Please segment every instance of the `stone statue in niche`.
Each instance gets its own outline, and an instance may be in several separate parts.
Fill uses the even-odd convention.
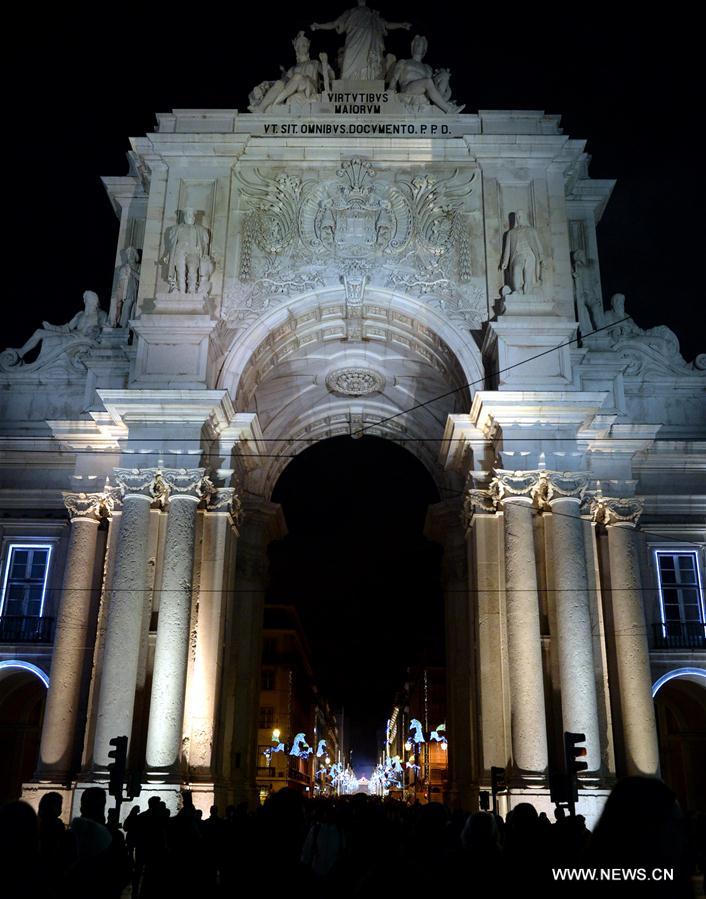
[[[389,31],[401,29],[410,30],[411,23],[395,23],[385,21],[376,10],[368,8],[364,0],[357,0],[357,6],[344,12],[336,20],[326,23],[314,23],[310,26],[312,31],[321,30],[334,30],[339,34],[345,34],[346,38],[340,63],[340,78],[344,80],[354,80],[365,81],[382,79],[384,75],[384,39]]]
[[[576,249],[571,254],[572,274],[574,285],[577,315],[583,338],[594,330],[602,328],[605,323],[605,316],[601,297],[595,288],[591,276],[591,266],[583,249]]]
[[[513,221],[511,227],[505,234],[500,268],[506,273],[506,282],[512,292],[520,294],[535,294],[541,282],[541,269],[543,261],[543,252],[537,231],[533,226],[526,224],[526,216],[524,211],[518,210],[512,214]]]
[[[422,62],[428,48],[428,42],[425,36],[415,35],[411,47],[412,58],[399,60],[393,66],[388,85],[390,90],[398,89],[403,96],[423,98],[429,101],[447,113],[460,113],[465,106],[458,106],[450,101],[449,70],[440,70],[435,74],[430,66]]]
[[[61,325],[53,325],[45,320],[20,349],[8,349],[2,354],[0,367],[7,370],[24,365],[24,357],[33,349],[42,344],[38,358],[30,365],[40,367],[72,346],[81,347],[97,342],[102,328],[107,322],[107,314],[101,309],[98,295],[89,289],[83,293],[84,310],[76,314],[68,323]]]
[[[262,113],[293,99],[308,99],[320,93],[322,79],[326,82],[335,75],[328,64],[326,54],[321,54],[320,60],[311,60],[309,52],[310,41],[301,30],[292,42],[295,51],[296,63],[279,80],[272,82],[264,82],[253,90],[249,97],[249,111],[256,113]]]
[[[182,221],[170,229],[166,236],[167,254],[164,258],[168,271],[169,291],[192,294],[200,293],[207,294],[210,287],[210,276],[213,271],[213,264],[209,256],[209,232],[204,226],[196,223],[194,209],[186,207],[182,212]]]
[[[115,328],[126,328],[130,319],[134,313],[139,284],[140,270],[139,251],[131,246],[124,249],[124,261],[118,271],[114,306],[111,311],[109,325]]]

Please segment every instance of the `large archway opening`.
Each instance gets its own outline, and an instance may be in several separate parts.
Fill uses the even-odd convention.
[[[675,792],[683,809],[689,812],[706,812],[706,770],[704,766],[706,755],[706,671],[702,676],[696,671],[665,679],[655,694],[655,707],[659,744],[661,773],[664,780]]]
[[[439,501],[437,486],[423,463],[402,446],[381,438],[365,436],[360,439],[342,436],[321,441],[292,459],[279,477],[271,498],[282,505],[290,533],[270,548],[270,602],[295,605],[311,648],[311,654],[321,691],[343,712],[347,742],[357,755],[353,762],[367,768],[377,760],[381,736],[397,690],[409,665],[443,666],[444,651],[443,610],[440,582],[440,548],[424,537],[423,528],[428,505]]]
[[[30,663],[6,661],[0,664],[0,804],[18,799],[22,791],[22,783],[31,780],[37,764],[47,688],[46,674]]]

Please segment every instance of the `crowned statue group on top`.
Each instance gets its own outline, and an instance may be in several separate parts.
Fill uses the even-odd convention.
[[[448,69],[434,69],[423,61],[428,47],[427,39],[419,34],[414,37],[411,46],[411,59],[399,59],[385,51],[384,39],[390,30],[411,29],[410,23],[387,22],[377,11],[366,6],[365,0],[357,0],[357,6],[344,12],[335,20],[325,23],[312,23],[311,31],[334,30],[339,34],[345,34],[345,41],[338,54],[337,65],[340,80],[351,82],[384,81],[389,91],[396,91],[400,100],[410,105],[434,105],[446,113],[460,113],[464,107],[451,102]],[[249,110],[254,113],[273,112],[287,102],[312,100],[324,91],[329,91],[336,74],[329,62],[327,54],[322,52],[316,60],[310,58],[310,41],[301,30],[292,42],[297,62],[276,80],[263,82],[255,87],[249,95]]]

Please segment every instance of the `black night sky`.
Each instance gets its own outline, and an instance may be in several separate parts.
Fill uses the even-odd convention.
[[[154,129],[154,112],[178,108],[245,108],[249,89],[293,62],[291,39],[311,22],[333,19],[349,4],[312,1],[287,8],[240,4],[223,11],[207,6],[180,13],[163,7],[86,7],[84,11],[54,8],[14,27],[11,46],[6,46],[6,186],[10,192],[4,261],[5,291],[2,346],[20,346],[44,318],[59,324],[79,310],[83,289],[95,289],[107,309],[118,225],[98,176],[126,174],[128,139]],[[619,180],[598,232],[605,297],[619,290],[627,295],[627,310],[642,327],[665,323],[678,334],[687,361],[703,350],[701,258],[701,143],[697,135],[702,103],[697,29],[675,24],[658,13],[636,12],[639,21],[617,23],[615,8],[580,5],[500,7],[484,12],[446,0],[433,4],[384,0],[375,4],[389,21],[412,21],[412,32],[391,32],[387,46],[399,56],[407,54],[410,36],[422,32],[429,39],[428,63],[451,68],[454,98],[472,112],[482,109],[538,109],[561,114],[565,132],[588,141],[592,177]],[[284,506],[291,532],[288,544],[273,548],[273,596],[297,600],[309,632],[326,690],[351,710],[371,756],[374,731],[387,711],[403,659],[439,649],[443,615],[435,593],[439,560],[420,536],[425,508],[437,498],[427,473],[406,451],[373,438],[342,440],[313,448],[289,465],[274,495]],[[341,37],[321,31],[313,36],[312,53],[327,49],[333,59]],[[392,555],[381,556],[386,541]]]

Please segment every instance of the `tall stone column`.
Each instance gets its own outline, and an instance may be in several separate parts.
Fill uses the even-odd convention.
[[[461,510],[457,501],[450,500],[429,506],[425,527],[425,536],[443,545],[442,580],[444,594],[445,616],[447,709],[449,785],[450,801],[453,806],[469,810],[477,805],[476,735],[475,722],[476,714],[474,666],[474,652],[471,621],[472,612],[467,561],[467,549],[461,522]]]
[[[204,469],[166,469],[160,473],[164,486],[163,503],[168,510],[156,639],[146,751],[147,779],[162,779],[176,773],[181,749],[189,639],[196,516],[197,507],[203,496]]]
[[[66,493],[63,498],[70,515],[71,528],[61,596],[58,609],[49,687],[42,730],[37,779],[54,783],[65,783],[70,776],[76,736],[81,690],[88,649],[88,635],[92,604],[95,597],[93,580],[95,569],[98,525],[102,519],[109,517],[113,504],[112,496],[105,493]]]
[[[110,738],[123,735],[131,736],[134,703],[144,605],[151,585],[148,562],[150,506],[164,493],[159,469],[114,469],[114,476],[122,498],[122,510],[109,603],[94,740],[93,763],[98,770],[105,769],[109,763]]]
[[[236,564],[235,600],[232,630],[234,643],[234,707],[233,736],[231,744],[231,775],[235,803],[246,801],[252,805],[256,805],[257,722],[259,707],[264,599],[267,577],[267,545],[273,540],[284,535],[286,531],[280,505],[264,502],[246,506],[238,544]]]
[[[497,471],[494,485],[504,513],[504,526],[507,632],[509,665],[513,759],[517,772],[529,783],[542,781],[548,766],[548,756],[538,593],[532,511],[533,497],[537,484],[536,473]]]
[[[223,772],[217,763],[222,762],[220,747],[224,742],[231,710],[219,706],[225,664],[223,649],[228,610],[233,608],[234,562],[242,513],[240,500],[235,488],[222,488],[210,497],[204,520],[200,583],[199,612],[192,677],[187,688],[190,715],[189,780],[209,783],[222,782]]]
[[[552,642],[557,648],[559,664],[563,730],[571,732],[585,733],[586,739],[588,772],[598,772],[601,764],[601,752],[590,610],[583,524],[580,514],[580,507],[588,479],[583,475],[571,473],[543,472],[539,474],[546,486],[544,501],[551,511],[551,564],[555,589],[554,598],[557,627],[556,640]]]
[[[647,627],[643,604],[639,552],[635,529],[643,508],[641,500],[598,496],[593,500],[592,509],[593,520],[607,526],[614,645],[625,760],[626,774],[655,775],[659,773],[659,754],[654,707],[652,696]]]

